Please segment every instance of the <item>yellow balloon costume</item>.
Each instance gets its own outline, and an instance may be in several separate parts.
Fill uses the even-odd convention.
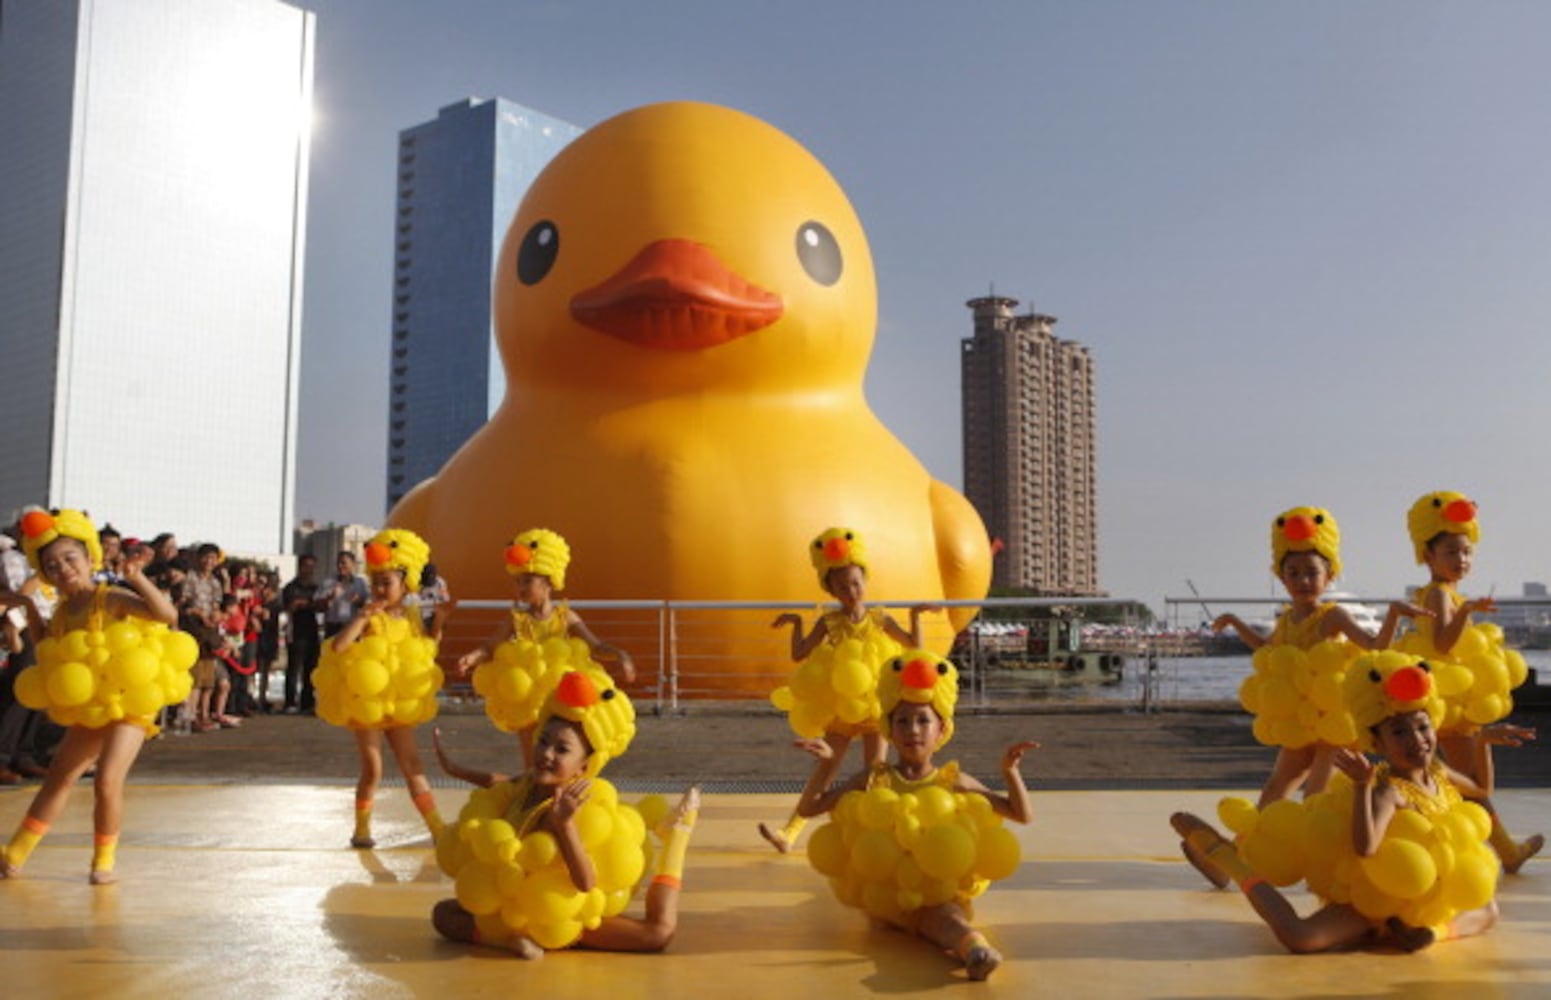
[[[629,110],[591,128],[559,153],[527,189],[494,268],[495,326],[509,392],[499,408],[434,477],[411,489],[391,512],[390,523],[419,531],[434,545],[439,566],[464,594],[489,598],[504,592],[502,574],[488,554],[506,543],[504,524],[563,524],[567,538],[588,557],[573,581],[591,598],[782,601],[804,599],[811,578],[785,555],[808,542],[814,524],[866,520],[872,544],[891,553],[871,579],[872,596],[879,601],[984,598],[991,576],[990,541],[982,520],[961,493],[933,477],[871,410],[863,384],[876,329],[876,283],[865,232],[844,192],[818,160],[789,136],[745,113],[701,103],[672,101]],[[783,655],[775,633],[745,616],[719,615],[696,629],[697,648],[737,672],[709,679],[719,690],[765,697],[770,663]],[[927,646],[944,653],[975,609],[955,606],[947,623],[929,622]]]
[[[476,668],[471,681],[491,721],[502,731],[519,732],[534,727],[545,701],[561,677],[572,671],[605,672],[584,640],[569,636],[569,607],[565,601],[557,602],[548,617],[538,620],[521,607],[512,609],[512,637],[498,646],[490,658]],[[514,577],[529,572],[547,577],[554,591],[563,590],[571,552],[563,536],[546,529],[531,529],[516,536],[504,551],[506,571]]]
[[[982,795],[954,791],[960,769],[950,762],[920,780],[907,780],[886,764],[872,771],[865,791],[848,791],[835,806],[829,822],[815,831],[807,847],[811,865],[828,879],[840,902],[899,926],[911,927],[919,909],[955,901],[966,907],[994,881],[1015,873],[1021,859],[1018,841]],[[901,700],[931,705],[944,723],[943,745],[950,737],[959,676],[951,663],[923,650],[912,650],[888,664],[880,684],[880,724],[886,728],[888,716]]]
[[[1494,623],[1468,623],[1447,655],[1439,652],[1436,645],[1436,622],[1428,617],[1417,620],[1415,629],[1398,639],[1396,648],[1432,663],[1435,681],[1446,708],[1439,729],[1445,733],[1470,733],[1480,726],[1504,719],[1513,710],[1512,691],[1527,680],[1528,668],[1523,655],[1505,645],[1502,629]],[[1480,541],[1476,505],[1459,492],[1441,491],[1422,496],[1408,512],[1408,528],[1418,563],[1425,563],[1428,543],[1441,534],[1462,534],[1474,544]],[[1424,603],[1435,589],[1443,592],[1451,607],[1457,611],[1465,600],[1446,583],[1430,583],[1416,594],[1416,603]]]
[[[442,871],[455,880],[457,903],[473,915],[483,938],[497,941],[513,933],[524,935],[546,949],[561,949],[575,942],[585,929],[595,929],[603,918],[623,912],[646,870],[649,850],[646,822],[637,807],[621,802],[614,785],[596,775],[608,760],[624,752],[634,734],[634,711],[627,696],[613,686],[608,676],[571,673],[562,678],[546,701],[542,721],[557,716],[580,724],[592,750],[586,770],[591,782],[587,800],[576,813],[575,823],[598,881],[587,893],[576,889],[553,835],[541,827],[552,800],[526,805],[533,786],[530,776],[471,793],[456,822],[448,825],[437,839],[436,856]]]
[[[789,682],[771,693],[771,703],[786,713],[794,733],[805,738],[816,738],[830,731],[853,735],[876,730],[879,711],[877,691],[881,666],[901,653],[901,647],[884,630],[885,611],[870,608],[861,621],[853,622],[843,610],[824,614],[825,639],[800,665]],[[860,534],[852,529],[836,527],[823,532],[809,545],[809,555],[821,587],[827,588],[829,571],[851,565],[867,570],[866,547]]]
[[[1243,799],[1225,799],[1219,806],[1220,819],[1239,836],[1239,853],[1258,875],[1281,887],[1303,880],[1325,901],[1350,904],[1366,917],[1379,923],[1393,916],[1414,927],[1431,927],[1447,923],[1454,915],[1483,906],[1493,897],[1499,865],[1486,841],[1491,828],[1490,816],[1480,806],[1463,800],[1435,760],[1431,772],[1437,795],[1389,773],[1388,765],[1381,765],[1374,781],[1390,783],[1410,808],[1397,809],[1375,854],[1359,858],[1352,845],[1353,786],[1349,778],[1337,773],[1327,790],[1301,803],[1281,800],[1260,811]],[[1372,748],[1372,727],[1396,713],[1425,709],[1436,724],[1445,712],[1428,663],[1394,650],[1361,655],[1346,676],[1343,695],[1364,748]]]
[[[128,617],[107,624],[104,610],[109,587],[100,584],[94,593],[86,627],[66,630],[62,611],[51,620],[48,635],[38,643],[37,662],[16,677],[15,698],[28,708],[45,711],[58,725],[97,728],[126,720],[153,735],[158,731],[154,720],[161,707],[185,701],[193,685],[190,670],[199,655],[194,638],[163,623]],[[24,551],[34,568],[40,570],[40,551],[62,536],[82,542],[95,569],[101,566],[102,554],[96,529],[84,514],[69,509],[50,512],[31,510],[21,518]]]
[[[437,642],[423,634],[420,615],[412,610],[397,617],[383,612],[372,614],[360,639],[340,652],[326,642],[313,677],[318,716],[331,724],[352,729],[386,729],[423,724],[435,718],[438,708],[436,696],[443,683],[443,672],[436,662]],[[400,570],[403,574],[406,592],[416,589],[430,550],[418,536],[400,529],[380,531],[365,547],[368,571]]]
[[[1242,706],[1255,717],[1252,731],[1264,745],[1300,748],[1319,741],[1334,746],[1349,746],[1357,739],[1341,703],[1342,679],[1359,650],[1341,636],[1320,640],[1321,621],[1336,605],[1327,603],[1301,622],[1293,622],[1290,608],[1279,614],[1273,633],[1252,657],[1253,671],[1241,684],[1239,695]],[[1284,558],[1291,553],[1314,551],[1326,560],[1334,577],[1340,570],[1339,527],[1329,511],[1312,507],[1296,507],[1277,516],[1271,528],[1272,572],[1280,575]]]

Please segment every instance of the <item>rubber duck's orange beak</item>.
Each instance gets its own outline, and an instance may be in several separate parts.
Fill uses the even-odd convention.
[[[782,316],[784,308],[780,297],[741,277],[700,244],[682,238],[656,241],[639,252],[625,267],[601,283],[574,295],[570,307],[573,318],[590,328],[638,346],[669,350],[699,350],[727,343],[772,324]]]

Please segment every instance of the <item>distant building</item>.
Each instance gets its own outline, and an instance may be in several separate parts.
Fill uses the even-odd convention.
[[[993,296],[969,300],[974,322],[974,334],[962,341],[961,364],[965,493],[982,517],[993,540],[993,587],[1027,589],[1041,595],[1099,596],[1097,552],[1095,376],[1093,360],[1083,345],[1053,336],[1056,317],[1034,313],[1014,315],[1018,300]]]
[[[317,560],[320,580],[333,575],[338,555],[347,551],[356,556],[358,571],[365,575],[364,548],[378,530],[367,525],[353,524],[338,525],[332,522],[321,525],[309,519],[303,521],[295,531],[294,550],[297,555],[313,555]]]
[[[504,395],[505,383],[492,328],[492,276],[507,228],[532,179],[582,129],[502,99],[468,100],[442,108],[435,119],[402,131],[399,140],[386,486],[386,500],[390,508],[417,483],[439,471],[448,458],[484,424]]]
[[[8,0],[0,5],[0,367],[6,376],[0,395],[0,518],[29,503],[83,508],[129,533],[149,536],[165,529],[244,552],[281,553],[288,547],[293,519],[298,366],[314,41],[314,15],[275,0]]]

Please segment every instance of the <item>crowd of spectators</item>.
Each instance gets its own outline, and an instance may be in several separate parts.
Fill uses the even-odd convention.
[[[110,585],[122,584],[125,561],[133,558],[145,564],[145,577],[167,594],[179,613],[179,627],[195,637],[201,654],[193,670],[195,685],[187,703],[164,710],[161,726],[171,734],[205,733],[242,726],[245,718],[268,713],[314,714],[315,702],[310,676],[318,661],[324,641],[341,630],[370,597],[366,580],[357,572],[356,557],[348,551],[339,554],[333,575],[320,581],[316,557],[304,553],[298,558],[296,576],[282,586],[278,572],[263,563],[227,558],[212,541],[181,547],[174,533],[162,533],[148,541],[124,536],[109,523],[100,529],[104,561],[97,580]],[[35,652],[20,614],[0,615],[0,786],[40,778],[63,731],[42,713],[22,706],[14,697],[15,676],[35,661]],[[0,587],[29,597],[47,622],[55,605],[52,588],[32,571],[19,546],[19,529],[13,524],[0,531]],[[450,602],[444,582],[438,583],[432,572],[433,601]]]

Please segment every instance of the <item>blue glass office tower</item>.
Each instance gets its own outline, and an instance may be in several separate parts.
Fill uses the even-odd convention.
[[[289,551],[293,517],[297,380],[314,33],[313,15],[277,0],[3,0],[0,4],[0,402],[0,519],[26,504],[79,507],[133,535],[172,530],[183,540],[211,540],[236,553],[275,554]]]
[[[535,175],[582,129],[499,98],[463,101],[440,109],[437,118],[401,132],[399,143],[386,496],[389,508],[420,481],[438,472],[447,459],[485,422],[503,397],[505,385],[492,327],[492,276],[506,228]]]

